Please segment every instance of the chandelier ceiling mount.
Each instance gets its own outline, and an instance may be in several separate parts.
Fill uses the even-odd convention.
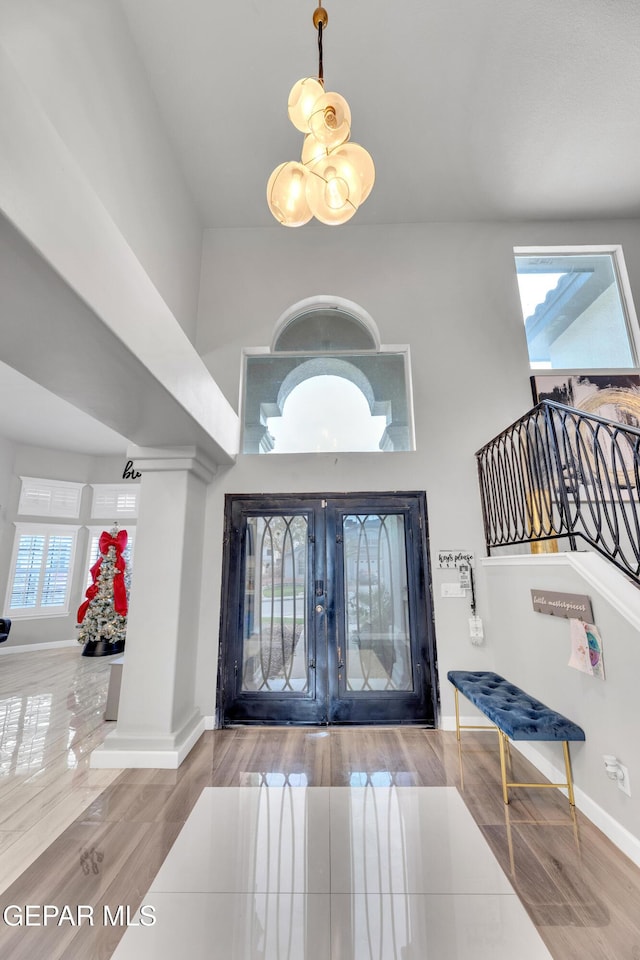
[[[305,134],[300,161],[287,161],[275,168],[267,183],[267,202],[272,215],[283,225],[293,227],[304,225],[314,217],[325,224],[338,225],[350,219],[370,193],[375,179],[375,169],[370,154],[358,144],[350,142],[351,114],[348,103],[341,95],[324,90],[323,33],[328,23],[328,13],[320,1],[313,15],[313,24],[318,33],[319,64],[317,77],[305,77],[293,85],[288,98],[288,115],[294,126]]]

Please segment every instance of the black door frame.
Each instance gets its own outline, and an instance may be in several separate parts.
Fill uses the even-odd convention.
[[[428,548],[428,531],[425,493],[421,491],[393,492],[375,492],[287,494],[226,494],[225,499],[224,547],[216,711],[216,726],[243,724],[295,725],[400,723],[437,726],[439,706],[438,673]],[[412,514],[405,528],[412,541],[405,544],[408,562],[413,567],[414,590],[410,590],[410,618],[416,673],[416,690],[412,695],[422,717],[398,718],[400,694],[386,692],[384,700],[392,705],[389,710],[378,709],[376,720],[370,717],[373,695],[369,692],[352,692],[339,701],[333,715],[319,711],[319,697],[330,704],[338,676],[337,644],[316,641],[321,629],[337,637],[341,618],[335,616],[343,599],[343,585],[334,568],[341,537],[337,534],[341,516],[358,510],[363,514],[368,511],[367,501],[372,501],[373,512]],[[236,574],[244,569],[244,536],[238,522],[240,516],[272,515],[278,511],[290,514],[305,513],[309,519],[308,570],[315,569],[315,583],[322,582],[325,595],[318,597],[309,589],[308,615],[316,625],[309,644],[308,657],[317,667],[309,671],[309,693],[282,697],[275,693],[250,694],[239,690],[237,660],[232,657],[234,639],[242,634],[242,596],[244,577]],[[270,699],[275,703],[295,704],[295,719],[264,719],[264,703]],[[322,550],[321,545],[338,540],[335,549]],[[317,600],[325,607],[322,614],[315,613]],[[227,702],[234,703],[233,716],[228,716]],[[319,501],[330,508],[318,512]]]

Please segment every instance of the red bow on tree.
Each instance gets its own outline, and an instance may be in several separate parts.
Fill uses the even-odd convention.
[[[97,582],[104,556],[108,553],[109,547],[114,547],[116,557],[115,564],[116,568],[113,581],[113,602],[116,613],[126,617],[128,609],[126,590],[124,579],[125,563],[123,552],[127,545],[128,535],[126,530],[120,530],[114,538],[108,531],[103,531],[99,539],[99,558],[90,570],[93,582],[88,588],[85,594],[86,599],[79,608],[77,615],[77,623],[81,624],[88,608],[98,591],[98,586]]]

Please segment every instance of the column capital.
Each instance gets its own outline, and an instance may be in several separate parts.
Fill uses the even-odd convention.
[[[144,447],[130,444],[127,449],[126,456],[134,462],[134,468],[143,473],[167,471],[186,471],[192,473],[205,483],[210,483],[216,474],[217,466],[209,456],[196,446],[191,446],[164,448],[156,448]]]

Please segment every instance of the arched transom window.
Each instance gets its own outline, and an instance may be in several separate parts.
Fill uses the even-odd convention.
[[[246,350],[244,361],[243,453],[301,453],[361,451],[392,451],[413,449],[410,399],[408,395],[408,350],[404,348],[383,348],[374,321],[356,304],[335,298],[317,297],[295,305],[279,319],[270,349]]]

